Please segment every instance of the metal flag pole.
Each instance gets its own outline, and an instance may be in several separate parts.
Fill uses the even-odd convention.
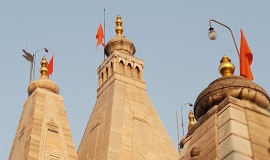
[[[28,52],[26,50],[22,49],[22,50],[24,53],[24,55],[22,55],[26,60],[30,62],[30,84],[32,82],[32,78],[33,64],[34,57],[33,56],[35,55],[32,55]]]
[[[104,46],[105,44],[105,7],[104,9]],[[105,46],[104,48],[104,62],[105,60]]]
[[[32,80],[33,66],[33,60],[30,65],[30,83],[31,85]]]

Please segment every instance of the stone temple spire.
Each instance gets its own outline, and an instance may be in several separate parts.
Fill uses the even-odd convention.
[[[48,70],[47,67],[47,61],[44,55],[43,59],[42,57],[40,72],[41,74],[40,78],[30,84],[28,88],[28,93],[29,97],[25,102],[13,143],[9,157],[9,160],[27,160],[34,159],[45,160],[49,159],[58,160],[62,159],[69,160],[78,160],[77,155],[71,133],[64,105],[63,97],[59,95],[59,89],[56,83],[49,79],[47,75]]]
[[[179,155],[159,117],[146,91],[146,84],[143,78],[143,68],[144,62],[134,56],[135,50],[133,43],[122,35],[123,31],[121,17],[117,15],[116,24],[116,36],[109,41],[105,47],[105,52],[108,57],[98,68],[99,87],[97,90],[97,97],[95,105],[90,117],[78,150],[78,158],[81,160],[93,159],[100,160],[136,160],[177,160]]]

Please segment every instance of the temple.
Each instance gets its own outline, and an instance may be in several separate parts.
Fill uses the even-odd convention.
[[[227,56],[222,57],[219,68],[221,76],[209,84],[198,96],[194,105],[194,111],[189,113],[188,133],[179,141],[179,151],[176,149],[147,93],[146,86],[143,75],[144,61],[134,57],[136,51],[134,43],[123,35],[123,22],[120,16],[116,17],[116,36],[109,40],[105,46],[104,51],[107,57],[97,69],[97,78],[98,84],[96,102],[88,122],[77,152],[75,148],[68,120],[65,109],[63,97],[59,95],[59,89],[56,83],[48,78],[47,59],[43,57],[41,63],[40,78],[30,84],[28,88],[28,97],[24,104],[21,116],[10,153],[9,160],[137,160],[254,160],[265,160],[270,158],[270,97],[261,86],[243,77],[234,75],[235,67]]]

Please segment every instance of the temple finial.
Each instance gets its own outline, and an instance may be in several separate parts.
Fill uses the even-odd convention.
[[[115,22],[116,26],[115,31],[117,35],[122,35],[124,28],[123,30],[122,23],[123,23],[120,15],[118,15]]]
[[[220,62],[219,71],[223,78],[225,76],[230,76],[234,74],[235,68],[234,64],[230,62],[232,61],[226,56],[223,56]]]
[[[41,59],[43,60],[40,62],[41,66],[40,70],[41,76],[44,76],[49,77],[47,76],[48,70],[47,65],[48,63],[45,56]]]
[[[190,110],[188,118],[189,118],[188,130],[193,126],[195,125],[194,116],[193,112]]]

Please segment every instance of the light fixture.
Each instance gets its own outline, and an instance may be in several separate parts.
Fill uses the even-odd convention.
[[[185,104],[181,106],[180,105],[181,113],[181,122],[183,134],[183,138],[184,136],[184,127],[183,120],[182,111],[182,107],[187,106],[185,105],[189,105],[191,107],[194,105],[191,103],[187,103]],[[180,151],[180,147],[179,144],[180,146],[179,141],[179,134],[178,119],[178,113],[176,110],[176,117],[177,129],[178,143],[177,141],[178,147],[178,151]]]
[[[208,34],[208,38],[211,40],[215,40],[217,37],[217,32],[213,30],[215,29],[211,27],[210,26]]]
[[[239,57],[240,57],[240,54],[237,46],[235,40],[233,33],[230,28],[226,25],[220,22],[213,19],[210,19],[209,22],[209,26],[210,26],[208,34],[208,38],[211,40],[215,40],[217,37],[217,35],[216,30],[215,32],[213,27],[212,29],[211,22],[214,22],[221,25],[225,27],[230,31],[233,41]]]

